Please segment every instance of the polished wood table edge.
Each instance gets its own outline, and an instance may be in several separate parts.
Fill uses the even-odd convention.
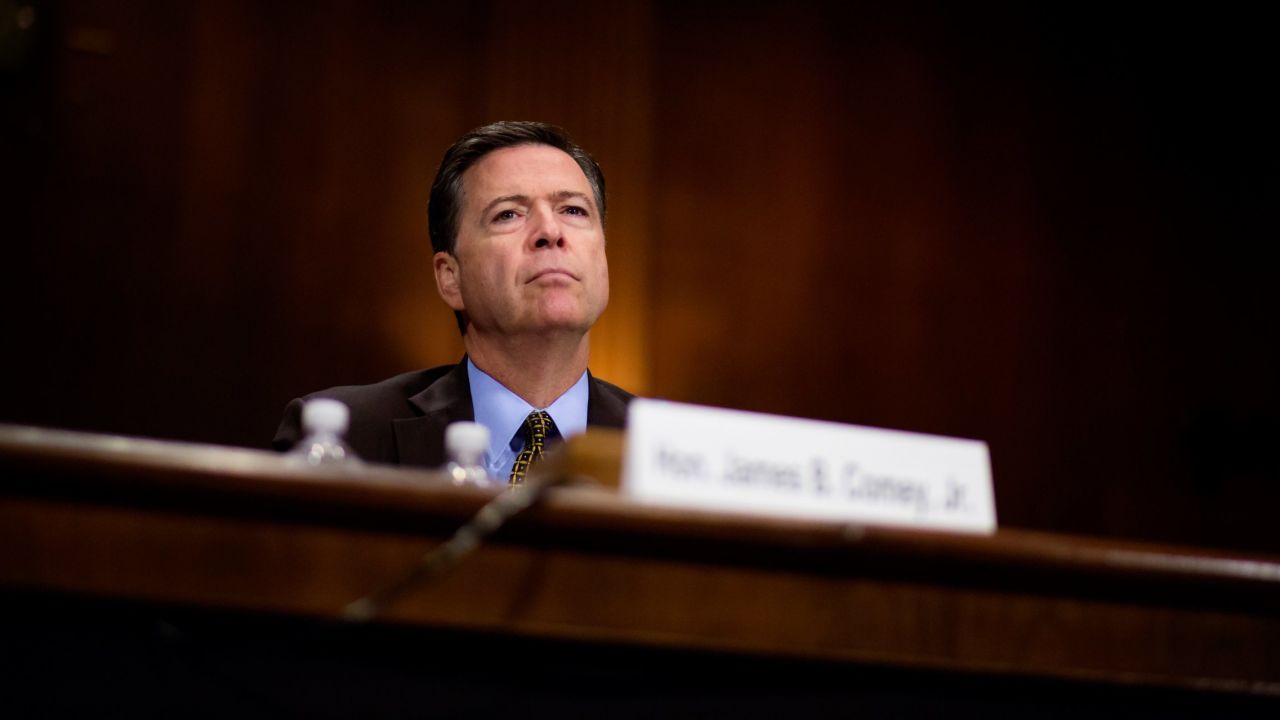
[[[71,589],[33,586],[16,588],[9,600],[46,603],[51,599],[63,606],[89,602],[98,608],[104,600],[135,617],[155,617],[170,622],[191,613],[222,615],[230,610],[234,617],[312,623],[355,631],[371,627],[386,632],[405,630],[449,633],[460,637],[497,639],[512,635],[534,642],[547,641],[579,648],[644,648],[657,651],[672,650],[701,654],[713,659],[734,658],[749,661],[774,661],[779,659],[808,664],[873,668],[892,668],[896,671],[919,671],[957,678],[983,676],[1007,682],[1090,684],[1141,689],[1163,688],[1177,692],[1280,700],[1280,681],[1238,679],[1219,677],[1182,678],[1147,672],[1122,672],[1084,668],[1030,669],[1018,663],[950,658],[924,658],[909,653],[858,649],[815,649],[807,646],[790,648],[770,644],[709,640],[685,633],[602,629],[573,624],[525,622],[517,624],[454,620],[446,622],[420,620],[398,614],[365,621],[348,620],[329,612],[299,610],[292,607],[233,606],[142,597],[121,593],[88,593]]]
[[[440,581],[417,587],[388,607],[378,622],[572,639],[955,670],[1273,695],[1280,680],[1276,663],[1280,637],[1275,560],[1265,557],[1008,530],[986,537],[862,527],[848,524],[691,511],[638,504],[616,493],[592,487],[559,487]],[[100,597],[335,619],[344,604],[397,578],[498,492],[452,487],[441,474],[379,467],[313,470],[274,453],[37,429],[0,427],[0,577],[9,589],[60,591]]]
[[[807,569],[863,574],[919,572],[926,576],[941,574],[969,584],[983,585],[995,572],[1007,583],[1030,579],[1017,573],[1026,572],[1065,587],[1083,576],[1202,591],[1231,607],[1238,601],[1280,613],[1280,558],[1265,555],[1003,528],[991,536],[919,531],[841,522],[716,512],[645,504],[598,486],[564,486],[551,489],[540,503],[512,522],[507,538],[575,545],[607,539],[615,552],[631,544],[645,554],[672,552],[691,560],[709,552],[709,559],[721,560],[725,550],[755,549],[757,562],[787,564],[798,561]],[[454,487],[443,473],[373,464],[313,468],[292,457],[265,451],[0,424],[0,493],[83,501],[168,503],[189,498],[192,512],[236,514],[278,513],[283,505],[301,509],[300,518],[338,524],[375,522],[378,526],[435,535],[462,522],[499,493],[495,490]],[[279,501],[264,509],[254,498]],[[388,513],[405,518],[388,524]],[[33,473],[41,480],[23,482]]]

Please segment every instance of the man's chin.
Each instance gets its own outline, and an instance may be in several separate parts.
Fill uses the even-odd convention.
[[[534,332],[548,334],[584,334],[590,330],[593,323],[581,317],[554,317],[541,319],[531,326]]]
[[[590,329],[599,317],[601,313],[574,298],[572,300],[565,298],[560,301],[544,302],[540,303],[530,325],[541,328],[549,332],[560,331],[573,331],[584,332]]]

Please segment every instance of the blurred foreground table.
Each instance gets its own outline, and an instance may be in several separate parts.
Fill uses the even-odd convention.
[[[637,504],[606,487],[557,487],[444,577],[406,592],[370,625],[351,624],[338,617],[346,603],[397,580],[495,494],[451,486],[442,475],[377,466],[319,471],[264,452],[0,425],[0,584],[5,606],[0,667],[12,697],[36,708],[130,708],[143,713],[365,715],[479,713],[674,715],[730,710],[741,716],[842,715],[859,708],[905,715],[1074,712],[1161,717],[1207,714],[1273,715],[1280,697],[1280,561],[1270,558],[1005,530],[991,537],[934,534],[668,509]],[[607,477],[621,445],[616,437],[582,438],[560,468]]]

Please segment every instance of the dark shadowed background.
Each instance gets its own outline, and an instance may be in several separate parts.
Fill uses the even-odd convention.
[[[593,372],[640,393],[699,403],[984,439],[991,444],[1001,525],[1280,551],[1273,519],[1280,496],[1277,306],[1269,246],[1277,241],[1276,52],[1270,24],[1240,8],[1119,10],[1107,5],[1003,3],[651,2],[28,2],[0,0],[0,224],[6,340],[0,420],[265,448],[288,399],[328,385],[364,382],[461,357],[458,332],[434,289],[426,227],[427,188],[443,149],[466,129],[500,118],[558,122],[598,156],[608,176],[612,305],[593,337]]]

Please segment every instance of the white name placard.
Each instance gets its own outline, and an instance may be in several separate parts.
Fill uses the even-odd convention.
[[[985,442],[637,398],[630,403],[622,488],[626,494],[641,501],[710,510],[742,512],[978,533],[994,533],[996,520],[988,447]]]

